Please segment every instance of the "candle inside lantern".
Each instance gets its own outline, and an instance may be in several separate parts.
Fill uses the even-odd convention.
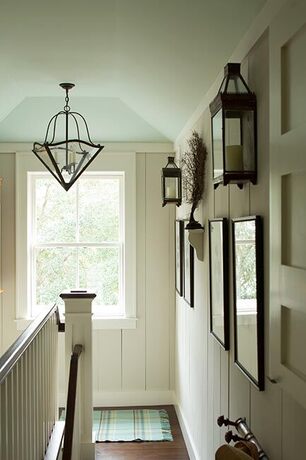
[[[242,171],[243,169],[243,157],[242,146],[240,145],[231,145],[226,147],[226,157],[225,161],[226,161],[225,165],[227,171]]]
[[[74,152],[69,152],[69,164],[76,163],[76,153]]]
[[[171,181],[170,179],[166,185],[166,198],[171,199],[175,199],[176,197],[176,183],[175,179],[172,179]]]

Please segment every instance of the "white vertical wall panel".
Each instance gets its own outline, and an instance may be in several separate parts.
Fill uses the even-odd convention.
[[[220,378],[221,382],[220,383],[220,413],[226,417],[230,416],[229,415],[229,376],[230,360],[230,356],[228,352],[221,350],[221,361],[220,363],[221,367]],[[225,427],[222,427],[220,431],[221,439],[219,440],[223,440],[226,429]]]
[[[229,416],[231,420],[235,420],[241,417],[245,417],[249,424],[250,418],[250,385],[251,385],[244,375],[240,371],[237,366],[231,363],[230,369],[229,386]]]
[[[98,392],[108,391],[111,392],[121,391],[122,386],[121,375],[121,330],[102,330],[98,332],[95,342],[94,340],[95,355],[94,364],[95,362],[96,372],[98,372]]]
[[[146,155],[146,282],[146,390],[159,390],[170,389],[170,348],[169,325],[170,318],[169,309],[169,256],[170,236],[166,230],[169,226],[170,212],[169,205],[161,209],[160,181],[161,163],[165,161],[164,155]],[[174,223],[173,226],[173,234],[171,238],[171,244],[173,244],[174,232]]]
[[[252,429],[269,454],[271,459],[281,459],[281,431],[282,409],[282,391],[278,386],[266,381],[266,392],[259,393],[252,385],[251,388],[251,419],[250,421]]]
[[[18,336],[14,323],[15,317],[15,291],[16,287],[15,282],[15,275],[16,271],[15,264],[15,154],[4,153],[0,155],[0,165],[1,177],[3,177],[2,190],[2,246],[1,250],[2,278],[4,292],[2,295],[3,323],[5,326],[3,329],[3,353],[7,348]]]
[[[137,262],[136,266],[137,274],[137,330],[122,330],[122,386],[123,390],[128,391],[145,390],[145,350],[146,336],[145,332],[146,310],[146,285],[145,281],[146,273],[146,254],[145,250],[146,246],[146,154],[139,154],[137,157],[136,171],[137,189],[136,205],[137,209]]]
[[[181,408],[185,408],[185,404],[183,404],[185,400],[188,401],[189,397],[189,342],[187,334],[189,330],[187,322],[187,311],[186,304],[183,298],[176,295],[177,299],[176,322],[177,326],[176,331],[176,356],[180,356],[182,358],[176,364],[176,395],[178,400],[182,402]]]
[[[220,436],[220,431],[216,422],[221,412],[221,348],[219,344],[214,340],[212,344],[213,346],[213,384],[212,389],[213,411],[212,423],[213,429],[213,438],[212,453],[211,451],[212,459],[214,453],[216,449],[220,444],[221,439]]]
[[[204,286],[203,277],[203,262],[199,261],[195,255],[195,275],[194,279],[196,295],[195,296],[194,309],[191,309],[186,303],[185,308],[187,310],[188,320],[190,331],[193,330],[194,334],[189,333],[189,338],[190,342],[189,349],[189,370],[190,392],[189,406],[190,410],[190,414],[193,414],[194,436],[194,440],[196,444],[200,444],[203,437],[203,431],[197,420],[202,418],[202,408],[201,404],[198,404],[198,401],[206,390],[205,385],[204,376],[203,349],[205,353],[206,338],[200,329],[195,326],[200,323],[204,324],[207,320],[206,310],[200,307],[202,302],[207,300],[207,292]]]
[[[239,189],[236,184],[231,184],[233,185],[229,185],[229,191],[230,197],[229,195],[230,207],[231,217],[236,217],[245,216],[249,215],[250,211],[250,184],[244,185],[243,190]]]
[[[168,230],[169,234],[169,264],[168,268],[169,272],[169,288],[168,292],[169,300],[169,322],[168,326],[169,334],[169,389],[173,390],[175,385],[175,317],[176,307],[175,300],[176,296],[175,283],[175,241],[174,237],[175,215],[175,210],[173,206],[169,210]]]
[[[223,440],[226,429],[225,428],[219,429],[216,423],[216,418],[220,415],[229,416],[229,371],[230,353],[222,348],[220,348],[220,395],[215,395],[218,401],[219,413],[215,414],[213,422],[214,432],[214,439],[218,441],[219,444]],[[230,191],[229,187],[220,187],[219,185],[214,194],[214,218],[224,217],[228,217],[230,209]],[[230,241],[228,239],[229,249],[229,256],[231,251]],[[230,235],[230,221],[228,221],[228,230]],[[230,265],[228,265],[227,270],[230,274]],[[231,299],[231,289],[228,295]],[[230,334],[230,342],[232,338]]]
[[[221,347],[214,338],[210,334],[208,342],[208,358],[207,362],[208,368],[208,382],[207,405],[208,427],[207,450],[207,454],[209,458],[213,458],[216,448],[220,443],[220,431],[216,423],[216,420],[220,414],[221,410],[221,401],[220,397],[221,389]]]
[[[161,169],[167,162],[167,154],[138,153],[136,162],[137,198],[136,206],[137,252],[137,328],[128,330],[93,330],[93,371],[94,405],[108,404],[116,405],[116,394],[121,404],[130,404],[131,398],[136,398],[134,403],[161,402],[172,402],[172,393],[174,378],[174,331],[175,317],[174,284],[174,228],[175,212],[173,208],[161,208],[160,175]],[[60,370],[59,383],[61,404],[65,403],[65,381],[60,358]],[[59,350],[61,350],[62,337],[60,333],[59,340]],[[164,401],[158,401],[161,395]]]
[[[229,209],[229,198],[230,196],[229,191],[229,187],[227,187],[219,186],[215,191],[213,195],[214,201],[214,210],[213,214],[210,215],[209,219],[223,217],[228,217]]]
[[[305,418],[306,410],[287,394],[283,391],[282,406],[282,460],[291,460],[300,458],[301,459],[306,457],[305,452],[306,452],[305,443]]]

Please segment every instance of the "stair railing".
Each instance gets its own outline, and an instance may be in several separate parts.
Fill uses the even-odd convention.
[[[39,315],[19,337],[0,359],[0,460],[40,460],[46,456],[48,446],[55,431],[59,432],[56,422],[58,418],[57,383],[58,333],[59,325],[57,305]],[[62,434],[57,437],[61,438]]]
[[[80,344],[75,345],[71,356],[70,363],[68,389],[66,410],[65,431],[64,441],[63,452],[62,460],[71,460],[72,456],[73,435],[74,429],[75,412],[77,391],[78,375],[78,368],[79,358],[83,348]]]

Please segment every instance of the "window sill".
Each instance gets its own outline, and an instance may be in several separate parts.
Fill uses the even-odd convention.
[[[93,330],[118,329],[136,329],[137,325],[137,317],[103,317],[93,316]],[[30,325],[34,318],[21,318],[15,320],[17,330],[22,331],[26,329]],[[60,321],[65,322],[63,316]]]

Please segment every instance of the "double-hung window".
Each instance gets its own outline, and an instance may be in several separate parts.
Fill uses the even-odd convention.
[[[95,290],[97,296],[93,303],[94,327],[103,328],[136,328],[136,157],[134,153],[105,154],[95,160],[89,171],[82,174],[71,189],[66,192],[31,153],[21,153],[16,155],[16,276],[17,299],[16,316],[19,328],[23,328],[27,320],[36,316],[43,307],[62,302],[58,295],[64,290],[77,289]]]
[[[32,315],[37,314],[43,306],[52,304],[63,290],[88,288],[96,290],[97,296],[94,302],[94,312],[101,316],[121,316],[124,312],[124,248],[124,174],[83,174],[68,192],[61,188],[49,173],[30,173],[28,180],[29,194],[28,215],[29,219],[28,244],[28,283],[31,295]]]

